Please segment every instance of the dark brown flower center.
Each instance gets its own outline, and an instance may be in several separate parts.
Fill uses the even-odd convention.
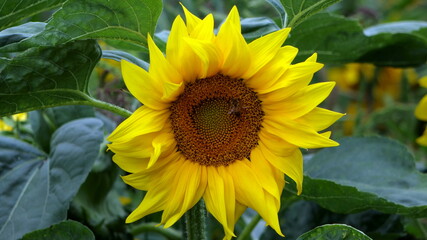
[[[170,119],[179,151],[188,159],[203,165],[210,166],[218,166],[222,165],[226,166],[237,160],[241,160],[245,158],[249,158],[251,150],[257,146],[259,138],[258,134],[261,128],[264,112],[262,111],[261,102],[258,98],[256,93],[245,85],[242,79],[235,79],[219,74],[208,78],[199,79],[194,82],[186,84],[184,91],[172,105],[170,109],[171,113]]]

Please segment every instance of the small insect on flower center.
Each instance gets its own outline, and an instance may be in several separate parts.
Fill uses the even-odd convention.
[[[257,93],[246,86],[242,79],[236,79],[218,74],[211,77],[200,79],[186,84],[184,92],[178,98],[171,106],[171,114],[170,118],[178,149],[187,159],[208,166],[226,166],[237,160],[241,160],[245,158],[249,158],[251,150],[256,147],[259,139],[258,134],[260,130],[264,114],[262,110],[261,103],[257,96]]]

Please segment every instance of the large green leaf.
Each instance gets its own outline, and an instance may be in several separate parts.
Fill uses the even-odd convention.
[[[5,46],[12,43],[21,41],[22,40],[30,37],[34,35],[39,33],[44,30],[46,23],[38,22],[29,22],[24,24],[6,29],[0,32],[0,47]]]
[[[39,230],[26,234],[21,240],[45,240],[49,239],[68,240],[94,240],[95,238],[94,234],[92,233],[90,229],[78,222],[69,220],[51,226],[47,228]]]
[[[297,238],[297,240],[354,240],[373,240],[367,236],[362,232],[352,227],[347,225],[337,224],[329,224],[327,225],[320,226],[304,234]]]
[[[69,204],[88,174],[97,155],[103,138],[102,123],[97,118],[86,118],[67,123],[58,129],[51,138],[51,152],[47,154],[26,143],[12,138],[0,137],[0,239],[16,239],[21,237],[26,233],[46,227],[65,219]]]
[[[4,47],[3,51],[21,51],[31,47],[42,46],[54,46],[75,40],[90,39],[113,39],[132,42],[143,46],[147,46],[147,33],[153,34],[157,21],[162,9],[162,0],[126,0],[116,1],[94,0],[69,0],[56,12],[48,23],[44,31],[35,36],[16,44],[12,44]]]
[[[67,122],[81,118],[91,117],[95,117],[94,109],[89,106],[73,105],[68,106],[62,106],[33,111],[29,113],[29,119],[32,131],[37,144],[40,148],[46,152],[50,152],[50,142],[52,133],[58,128]]]
[[[367,35],[363,30],[361,26],[355,20],[347,19],[343,17],[329,13],[320,13],[311,17],[299,25],[291,31],[291,36],[285,43],[298,47],[300,51],[297,60],[303,60],[316,51],[319,55],[319,61],[326,63],[370,62],[379,65],[385,65],[402,67],[407,66],[413,66],[425,63],[427,59],[427,28],[422,26],[416,29],[412,28],[406,32],[387,31],[384,29],[381,31],[367,30]]]
[[[279,30],[280,29],[275,23],[272,19],[265,17],[258,17],[256,18],[245,18],[241,19],[241,23],[242,33],[244,37],[247,41],[250,41],[254,39],[275,31]]]
[[[0,30],[8,27],[21,20],[29,17],[35,14],[55,8],[60,6],[66,0],[22,0],[18,1],[14,0],[0,0]]]
[[[323,207],[335,212],[344,213],[352,213],[370,209],[374,209],[386,213],[395,213],[423,217],[427,216],[427,175],[419,172],[415,167],[415,162],[413,157],[408,151],[405,146],[396,141],[380,137],[371,137],[367,138],[348,138],[340,141],[340,146],[322,150],[305,164],[305,174],[302,197],[315,202]],[[290,187],[288,191],[296,191]]]
[[[326,8],[335,3],[339,2],[341,0],[281,0],[287,14],[287,27],[295,28],[301,23],[314,14]]]
[[[0,58],[3,67],[0,71],[0,81],[4,87],[0,88],[0,102],[2,106],[0,109],[0,115],[10,115],[15,113],[61,105],[72,104],[83,104],[89,100],[88,89],[88,80],[93,68],[101,56],[101,52],[98,46],[94,40],[86,40],[73,42],[56,47],[40,47],[32,48],[13,58],[8,59]]]

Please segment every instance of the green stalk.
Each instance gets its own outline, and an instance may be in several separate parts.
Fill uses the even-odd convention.
[[[139,235],[139,234],[147,232],[156,232],[160,234],[168,239],[174,240],[178,240],[182,239],[182,237],[181,232],[178,231],[174,229],[168,228],[167,229],[160,227],[156,226],[159,224],[153,223],[144,223],[136,226],[131,229],[131,232],[133,236]]]
[[[190,240],[206,240],[206,210],[205,205],[203,200],[200,200],[194,207],[187,212],[185,214],[185,224],[186,226],[185,239]]]
[[[245,227],[242,232],[238,237],[236,240],[243,240],[248,239],[248,238],[255,227],[258,223],[260,221],[261,217],[259,214],[256,214],[252,219]]]
[[[104,109],[117,114],[125,118],[127,118],[133,113],[125,109],[115,105],[89,97],[88,99],[87,97],[88,102],[83,102],[83,104],[99,108]]]

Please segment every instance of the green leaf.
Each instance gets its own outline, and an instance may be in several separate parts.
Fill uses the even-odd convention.
[[[34,134],[34,138],[40,147],[42,149],[46,152],[50,152],[50,142],[52,133],[61,126],[67,122],[81,118],[91,117],[95,117],[95,113],[93,108],[89,106],[73,105],[69,106],[63,106],[50,108],[42,110],[34,111],[30,112],[29,115],[30,124]]]
[[[270,4],[271,4],[278,13],[280,17],[281,21],[281,27],[284,27],[286,25],[287,19],[287,15],[284,7],[280,1],[278,0],[265,0]]]
[[[287,238],[294,239],[308,231],[325,224],[346,224],[358,229],[374,239],[397,239],[396,235],[401,237],[406,235],[401,222],[402,217],[398,215],[391,215],[372,210],[365,211],[353,214],[342,214],[334,213],[321,207],[315,203],[310,201],[299,200],[288,206],[283,206],[279,212],[279,218],[280,226]],[[276,239],[277,233],[270,228],[267,228],[260,239]],[[282,195],[282,202],[288,200],[290,196],[287,194]]]
[[[304,234],[297,238],[297,240],[317,240],[319,239],[326,240],[373,240],[367,236],[362,232],[352,227],[347,225],[337,224],[329,224],[327,225],[320,226]]]
[[[427,22],[423,21],[401,21],[397,22],[394,22],[376,25],[365,29],[364,32],[366,36],[372,36],[383,33],[411,33],[418,34],[417,32],[420,31],[419,36],[420,36],[427,39],[427,33],[426,35],[427,26]],[[421,33],[422,30],[425,33]]]
[[[65,219],[69,204],[88,174],[98,154],[100,145],[103,139],[102,123],[96,118],[86,118],[67,123],[58,129],[52,137],[50,154],[46,154],[26,143],[12,138],[0,137],[0,196],[0,239],[17,239],[29,232],[46,227]]]
[[[423,64],[427,61],[427,22],[419,21],[403,21],[377,25],[370,27],[364,30],[364,33],[369,39],[371,50],[359,58],[359,61],[363,62],[367,61],[377,63],[377,65],[390,65],[406,67],[407,66]]]
[[[90,99],[88,92],[88,80],[93,68],[101,56],[101,52],[98,46],[94,40],[72,42],[59,47],[42,47],[32,48],[13,58],[9,59],[0,59],[0,63],[3,62],[3,68],[0,73],[0,81],[4,87],[0,88],[0,102],[3,106],[0,109],[0,116],[5,115],[10,115],[21,112],[61,105],[76,104],[86,104]]]
[[[121,203],[119,201],[119,193],[113,188],[114,184],[124,184],[122,180],[119,177],[119,168],[113,163],[111,158],[112,156],[111,152],[106,153],[103,150],[99,155],[94,167],[83,184],[81,186],[77,194],[72,203],[73,207],[80,215],[85,216],[85,220],[90,223],[91,226],[96,227],[108,224],[120,218],[124,218],[126,214]]]
[[[288,21],[287,27],[295,28],[301,23],[311,16],[335,3],[339,2],[341,0],[281,0],[286,12],[288,17],[287,21]]]
[[[424,64],[427,58],[427,41],[420,36],[425,30],[427,34],[427,28],[421,28],[414,32],[400,33],[378,32],[377,35],[373,29],[367,31],[369,36],[365,34],[361,26],[354,20],[347,19],[343,17],[329,13],[319,13],[309,18],[291,31],[291,37],[285,42],[300,49],[299,54],[296,60],[301,62],[315,52],[319,54],[319,62],[337,64],[353,62],[369,62],[378,65],[384,65],[400,67],[415,66],[420,64]]]
[[[60,6],[66,0],[23,0],[19,1],[13,0],[2,0],[0,3],[1,8],[0,9],[0,30],[8,27],[22,20],[38,13],[46,11]]]
[[[0,47],[16,42],[18,42],[26,38],[28,38],[37,34],[44,30],[46,23],[38,22],[29,22],[24,24],[6,29],[0,32]]]
[[[272,19],[265,17],[259,17],[255,18],[242,18],[241,23],[242,33],[245,39],[250,41],[254,39],[272,32],[276,31],[280,29]]]
[[[11,44],[2,49],[4,51],[21,51],[31,47],[42,46],[54,46],[76,40],[91,39],[113,39],[135,43],[143,46],[147,46],[147,33],[153,34],[157,21],[162,9],[162,4],[161,0],[126,0],[116,1],[94,0],[70,0],[65,2],[61,9],[56,12],[46,26],[45,30],[36,36],[27,39],[17,44]]]
[[[48,239],[69,240],[95,240],[95,236],[90,229],[78,222],[70,220],[67,220],[44,229],[39,230],[26,234],[21,240],[44,240]]]
[[[313,201],[325,208],[335,212],[344,213],[352,213],[370,209],[374,209],[385,213],[409,215],[416,217],[427,217],[427,175],[419,172],[415,167],[415,162],[413,157],[408,151],[405,146],[396,141],[380,137],[370,137],[368,138],[347,138],[342,140],[339,147],[325,149],[319,152],[305,164],[305,174],[302,197],[308,200]],[[287,190],[295,192],[291,187]]]

